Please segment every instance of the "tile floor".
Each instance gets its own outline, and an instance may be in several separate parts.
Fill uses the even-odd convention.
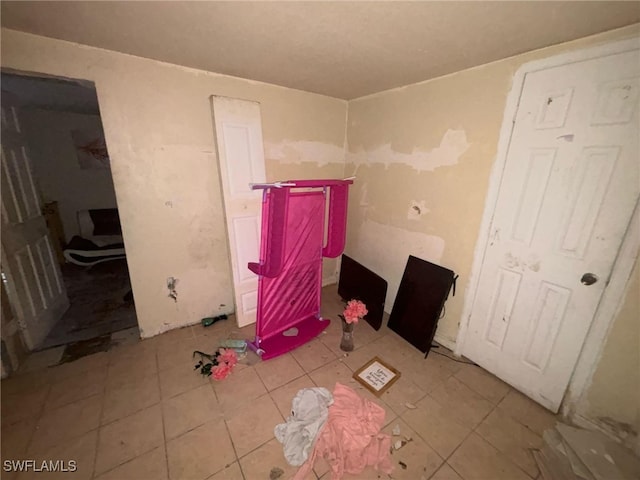
[[[78,470],[66,478],[106,480],[145,479],[268,479],[271,468],[278,467],[286,472],[281,478],[289,478],[296,470],[285,463],[281,446],[273,437],[273,428],[287,417],[293,396],[299,389],[316,385],[331,389],[338,380],[377,402],[387,411],[385,433],[400,425],[402,435],[414,439],[391,456],[396,468],[391,478],[416,480],[535,479],[540,475],[528,449],[541,445],[541,433],[555,423],[552,415],[477,366],[462,364],[432,353],[425,361],[422,354],[384,326],[378,333],[363,321],[355,327],[356,350],[347,356],[339,350],[340,326],[336,320],[319,338],[288,354],[262,363],[249,355],[225,381],[217,382],[193,372],[192,350],[213,350],[222,338],[252,338],[253,326],[237,331],[231,319],[208,328],[197,326],[179,329],[151,339],[124,345],[68,363],[18,375],[2,382],[2,459],[76,460]],[[352,372],[376,355],[400,370],[402,377],[378,400],[352,379]],[[333,285],[323,292],[323,316],[335,319],[342,308]],[[62,474],[4,472],[2,479],[65,478]],[[369,468],[357,476],[346,475],[347,480],[389,478]],[[310,477],[329,480],[328,465],[321,460]]]

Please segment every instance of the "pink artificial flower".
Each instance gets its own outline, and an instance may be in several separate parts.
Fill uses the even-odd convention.
[[[228,376],[231,372],[232,367],[224,362],[214,366],[211,371],[212,375],[215,380],[222,380]]]
[[[344,318],[347,323],[357,323],[359,319],[365,316],[369,312],[366,308],[365,304],[358,300],[350,300],[347,305],[343,313]]]
[[[237,355],[234,349],[224,349],[220,348],[220,354],[217,359],[219,363],[223,364],[227,364],[231,368],[237,364]]]

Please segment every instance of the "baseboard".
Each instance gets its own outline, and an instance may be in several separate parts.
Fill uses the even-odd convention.
[[[169,331],[180,328],[183,328],[200,324],[200,321],[196,321],[191,323],[180,325],[173,326],[165,330],[155,331],[154,333],[150,334],[144,331],[141,331],[141,339],[151,338],[155,336],[160,335]],[[322,288],[333,284],[337,284],[337,275],[331,275],[322,279]],[[232,313],[227,313],[228,316],[232,315],[235,312],[230,312]]]
[[[336,284],[337,284],[337,275],[332,275],[328,277],[322,279],[322,287],[325,287],[329,285]]]
[[[434,340],[441,345],[445,347],[453,352],[455,351],[456,343],[455,341],[445,337],[441,336],[436,333],[434,337]]]

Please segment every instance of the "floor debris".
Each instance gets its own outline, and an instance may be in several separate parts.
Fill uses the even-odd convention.
[[[407,465],[404,462],[400,461],[398,462],[402,469],[405,470],[407,469]]]
[[[222,314],[217,316],[211,317],[206,317],[200,320],[203,327],[208,327],[221,320],[225,320],[229,318],[226,314]]]
[[[410,437],[404,437],[404,439],[402,440],[398,440],[395,442],[393,446],[395,450],[398,450],[405,446],[407,444],[414,440]]]
[[[540,470],[543,480],[604,480],[611,479],[630,480],[640,478],[640,460],[629,450],[599,432],[585,430],[558,423],[555,428],[545,431],[543,435],[544,444],[541,449],[532,450],[533,456]]]
[[[399,436],[401,432],[400,425],[398,424],[396,425],[395,425],[392,431],[393,436]]]
[[[269,476],[270,480],[276,480],[280,478],[284,474],[284,470],[278,467],[275,467],[271,469]]]
[[[405,403],[405,407],[409,409],[415,409],[417,408],[414,404],[410,403],[406,402],[408,403]]]

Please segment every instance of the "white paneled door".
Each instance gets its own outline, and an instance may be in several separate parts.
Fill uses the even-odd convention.
[[[260,108],[259,103],[225,97],[213,96],[212,103],[221,180],[223,192],[231,265],[234,287],[235,309],[237,320],[240,327],[256,322],[258,277],[248,269],[248,263],[259,261],[261,199],[263,190],[252,190],[249,183],[262,183],[266,182]]]
[[[69,302],[52,246],[45,220],[41,212],[41,202],[35,186],[24,133],[20,121],[20,110],[9,94],[3,91],[1,113],[1,148],[2,254],[2,269],[9,297],[28,349],[34,349],[39,345],[69,306]]]
[[[639,122],[640,52],[635,50],[532,72],[526,75],[518,107],[495,211],[462,353],[551,410],[558,410],[586,336],[606,286],[640,192]]]

